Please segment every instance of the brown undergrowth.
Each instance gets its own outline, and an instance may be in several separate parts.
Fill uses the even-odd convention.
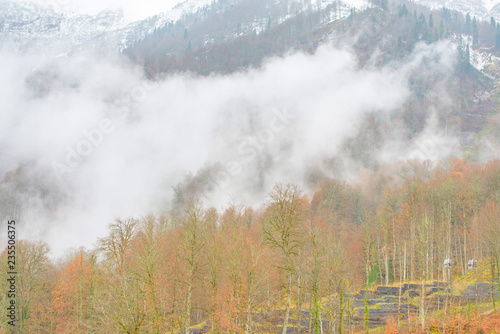
[[[408,333],[418,334],[425,333],[438,333],[455,334],[466,333],[483,334],[500,333],[500,311],[492,311],[486,312],[476,317],[468,319],[466,316],[456,316],[452,317],[444,323],[442,318],[440,319],[437,317],[430,320],[425,328],[422,328],[421,326],[410,328],[409,329],[408,324],[401,325],[398,332],[397,323],[394,321],[389,321],[385,329],[385,334]]]

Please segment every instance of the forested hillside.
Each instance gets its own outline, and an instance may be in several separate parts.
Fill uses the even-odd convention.
[[[330,333],[361,331],[370,326],[368,317],[357,327],[348,322],[365,308],[347,300],[360,289],[383,285],[415,282],[418,291],[420,282],[467,280],[490,282],[500,269],[500,164],[499,160],[480,164],[456,158],[433,166],[412,160],[382,167],[375,172],[365,171],[360,173],[358,182],[351,184],[335,179],[324,179],[318,182],[318,191],[310,198],[293,184],[277,184],[267,197],[263,206],[254,209],[242,203],[232,203],[219,210],[205,206],[202,198],[192,196],[166,214],[137,217],[121,217],[110,224],[108,235],[100,240],[94,248],[73,250],[59,261],[48,258],[49,246],[42,242],[19,242],[18,251],[20,330],[24,333],[144,333],[191,332],[232,333],[276,332],[286,325],[291,330],[319,333],[321,328]],[[411,324],[425,331],[434,323],[425,321],[398,323],[402,330]],[[482,269],[479,280],[468,265],[469,260],[475,260]],[[445,259],[451,259],[455,265],[450,269],[444,266]],[[4,250],[1,262],[4,267],[7,254]],[[6,292],[6,280],[0,284]]]
[[[0,57],[3,65],[0,74],[0,219],[15,223],[0,236],[11,248],[0,248],[0,305],[5,310],[16,304],[18,333],[285,333],[500,333],[498,280],[500,269],[500,22],[448,9],[422,6],[407,0],[334,1],[290,0],[184,1],[172,11],[127,24],[120,11],[106,11],[96,15],[74,15],[32,5],[0,4]],[[0,334],[11,332],[4,313]]]
[[[370,1],[370,7],[361,11],[354,8],[349,9],[341,2],[334,2],[320,9],[312,5],[296,8],[297,15],[290,15],[294,3],[280,2],[267,11],[271,12],[264,27],[254,30],[238,23],[238,19],[249,18],[241,13],[246,11],[256,15],[245,1],[226,10],[223,17],[207,14],[208,20],[194,21],[188,18],[175,26],[168,25],[125,50],[124,54],[143,66],[149,78],[164,78],[177,73],[188,73],[206,76],[222,75],[261,67],[269,57],[281,57],[294,52],[316,53],[318,46],[331,44],[340,49],[344,48],[356,54],[359,68],[401,67],[423,57],[418,53],[423,44],[432,46],[444,41],[452,41],[459,56],[440,60],[439,66],[427,61],[409,77],[411,94],[403,107],[388,114],[377,113],[366,118],[363,126],[343,145],[343,154],[365,168],[377,168],[377,148],[382,147],[386,139],[383,135],[389,128],[400,127],[405,129],[405,137],[411,141],[423,133],[432,115],[437,116],[437,126],[448,136],[457,136],[466,156],[473,161],[481,161],[484,157],[485,141],[498,143],[498,115],[500,96],[498,85],[500,75],[500,23],[493,19],[485,21],[444,8],[433,10],[409,1]],[[225,33],[207,43],[207,32],[222,26]],[[491,58],[489,63],[481,64],[487,56]],[[435,61],[440,56],[430,55]],[[260,8],[260,1],[254,8]]]
[[[175,24],[167,24],[124,50],[125,54],[145,66],[147,73],[153,77],[161,73],[183,72],[189,71],[205,75],[212,73],[222,74],[260,65],[263,59],[270,56],[281,56],[292,49],[314,52],[319,45],[330,39],[334,40],[338,46],[354,46],[362,65],[366,65],[374,50],[380,49],[382,56],[376,54],[379,65],[404,57],[410,53],[418,42],[430,43],[444,39],[458,39],[466,35],[471,38],[461,46],[465,55],[467,42],[473,49],[484,48],[496,54],[500,49],[500,27],[494,18],[485,21],[443,7],[436,11],[407,0],[390,1],[382,0],[372,0],[368,9],[359,10],[340,1],[321,6],[307,2],[279,1],[272,5],[262,1],[254,2],[244,1],[231,5],[220,2],[210,11],[187,17]],[[265,23],[256,19],[267,15]],[[223,14],[218,15],[219,7],[225,8]]]

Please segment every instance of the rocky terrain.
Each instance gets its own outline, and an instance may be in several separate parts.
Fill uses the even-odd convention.
[[[422,311],[429,314],[441,311],[451,306],[464,305],[470,303],[481,303],[491,301],[491,284],[482,282],[468,285],[463,293],[459,294],[453,291],[448,282],[435,281],[427,284],[412,284],[406,283],[399,286],[378,286],[373,290],[362,290],[357,293],[344,295],[343,328],[355,331],[363,331],[366,322],[371,329],[387,325],[389,320],[397,321],[398,317],[402,321],[407,321],[418,318]],[[253,313],[253,331],[260,332],[281,333],[282,310],[262,313]],[[303,311],[299,312],[295,308],[286,333],[311,333],[311,311]],[[328,321],[329,315],[325,311],[322,315],[323,323],[323,332],[327,333],[331,325],[338,327],[338,323]],[[210,333],[210,321],[191,329],[190,333]],[[325,309],[333,309],[338,318],[339,310],[339,304],[331,305],[326,304]],[[498,283],[494,285],[493,292],[495,298],[499,297]]]

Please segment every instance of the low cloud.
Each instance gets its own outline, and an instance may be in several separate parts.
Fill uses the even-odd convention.
[[[40,63],[36,57],[22,56],[3,51],[0,56],[5,69],[0,76],[0,94],[3,105],[0,120],[0,184],[2,205],[19,216],[24,228],[18,237],[32,239],[41,237],[50,243],[56,255],[67,247],[80,245],[91,246],[97,237],[106,233],[107,226],[115,217],[167,211],[170,207],[174,186],[185,179],[186,174],[194,175],[205,168],[213,168],[203,188],[203,198],[206,203],[220,208],[231,199],[258,206],[274,183],[281,181],[295,182],[306,188],[305,176],[311,166],[316,166],[326,175],[333,175],[323,163],[328,158],[342,155],[342,143],[359,132],[365,116],[374,113],[384,114],[399,111],[410,96],[409,77],[421,68],[434,69],[454,66],[455,49],[448,41],[419,46],[408,62],[379,67],[360,68],[355,56],[348,50],[338,50],[330,46],[321,46],[314,55],[295,53],[283,57],[270,59],[260,68],[223,76],[200,77],[187,74],[172,75],[158,82],[147,81],[140,70],[121,59],[102,59],[86,55],[59,58]],[[397,144],[404,129],[396,129],[386,136],[395,140],[380,156],[381,161],[404,159],[408,145]],[[426,130],[408,144],[417,145],[441,134],[436,123],[431,119]],[[443,145],[455,142],[445,139]],[[438,153],[429,160],[441,157]]]

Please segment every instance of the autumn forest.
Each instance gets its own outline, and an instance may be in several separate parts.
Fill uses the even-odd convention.
[[[19,333],[149,333],[200,332],[221,333],[290,332],[293,328],[313,333],[342,333],[368,330],[370,318],[366,315],[360,326],[348,320],[355,315],[354,302],[348,299],[363,288],[365,292],[378,286],[399,286],[404,283],[448,282],[469,276],[468,260],[476,260],[484,282],[488,283],[498,276],[500,253],[500,162],[476,163],[456,158],[436,165],[415,161],[395,164],[381,168],[376,172],[362,171],[353,184],[331,178],[322,180],[312,198],[294,184],[276,184],[261,207],[254,208],[238,203],[228,204],[223,210],[207,207],[200,196],[189,197],[183,205],[164,214],[132,218],[122,217],[110,224],[108,235],[98,241],[95,248],[73,250],[57,261],[49,256],[49,246],[42,242],[18,242],[18,281]],[[419,319],[414,330],[429,331],[431,322]],[[397,323],[401,331],[414,323],[408,319]],[[453,260],[453,267],[444,266],[445,259]],[[7,281],[1,281],[2,290],[7,291]],[[5,266],[6,250],[0,262]]]

